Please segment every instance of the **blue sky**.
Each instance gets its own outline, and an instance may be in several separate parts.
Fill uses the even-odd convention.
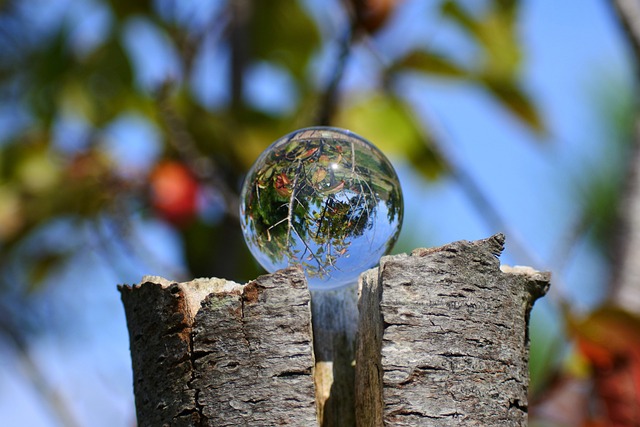
[[[532,0],[523,3],[522,34],[526,49],[525,82],[538,102],[551,130],[550,136],[542,142],[512,119],[483,92],[475,88],[436,82],[424,83],[429,97],[419,97],[416,102],[440,135],[448,141],[447,147],[481,186],[508,222],[540,261],[539,269],[549,269],[554,251],[579,213],[573,183],[593,167],[606,148],[593,104],[597,86],[618,82],[623,85],[631,81],[627,50],[612,12],[602,0],[576,0],[570,1]],[[42,302],[54,298],[65,303],[51,306],[55,313],[65,312],[62,322],[74,328],[73,333],[55,331],[35,342],[32,352],[35,360],[45,370],[47,379],[69,405],[80,425],[100,426],[131,426],[135,420],[126,321],[115,284],[138,282],[142,275],[182,269],[179,241],[171,229],[161,223],[139,220],[135,229],[146,240],[144,245],[162,261],[155,267],[133,262],[123,256],[110,266],[104,264],[101,250],[113,253],[118,249],[101,246],[89,232],[78,237],[89,249],[70,267],[51,280],[63,284],[41,294]],[[394,158],[403,185],[406,205],[405,224],[401,238],[419,246],[443,244],[454,240],[483,238],[501,230],[492,230],[481,218],[454,181],[444,180],[428,185]],[[56,427],[49,408],[43,406],[29,383],[23,380],[26,370],[16,355],[3,348],[0,369],[0,425]],[[566,273],[557,283],[580,305],[587,307],[596,301],[607,273],[604,263],[585,245],[575,255]],[[445,39],[455,48],[465,46],[437,23],[433,27],[416,29],[407,33]],[[155,138],[156,130],[146,127],[130,117],[124,117],[119,126],[133,126],[137,133],[128,133],[129,137]],[[126,145],[140,151],[137,157],[141,162],[155,155],[152,147],[138,145],[134,142]],[[406,17],[425,7],[425,2],[407,0]],[[224,89],[213,85],[209,101],[213,106],[224,94]],[[509,264],[521,262],[510,250],[508,243],[503,262]],[[144,23],[133,22],[128,30],[145,35]],[[122,144],[114,144],[113,150],[126,158]],[[277,78],[277,69],[261,71]],[[117,135],[123,127],[114,126],[110,131]],[[258,93],[266,93],[260,86],[250,89]]]

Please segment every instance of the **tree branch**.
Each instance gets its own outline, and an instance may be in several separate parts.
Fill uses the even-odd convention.
[[[637,261],[640,250],[640,117],[636,110],[636,126],[634,131],[632,151],[629,157],[626,183],[619,208],[620,218],[618,225],[617,240],[613,249],[614,253],[610,292],[614,301],[634,313],[640,313],[640,284],[638,280],[640,276],[640,268]],[[640,78],[640,3],[636,0],[613,0],[612,3],[621,24],[633,49],[636,68],[636,76]]]
[[[636,0],[612,0],[612,5],[617,14],[620,22],[634,51],[636,64],[639,74],[640,72],[640,3]]]
[[[338,89],[343,77],[350,54],[355,35],[355,24],[352,22],[346,30],[344,35],[341,41],[338,55],[331,79],[324,92],[321,98],[321,107],[317,120],[317,125],[327,126],[330,125],[338,103]]]
[[[231,95],[231,106],[232,110],[237,112],[243,104],[242,98],[243,94],[244,79],[244,75],[248,59],[248,27],[251,10],[251,2],[248,0],[234,0],[229,3],[230,14],[231,18],[230,27],[230,38],[231,56],[230,69]]]

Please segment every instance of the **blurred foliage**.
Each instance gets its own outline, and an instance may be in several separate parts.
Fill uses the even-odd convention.
[[[586,318],[575,321],[570,318],[569,329],[576,338],[579,353],[589,365],[594,382],[594,393],[605,408],[605,425],[623,426],[640,425],[640,318],[618,308],[605,306],[589,314]]]
[[[621,237],[617,228],[621,213],[623,195],[629,173],[628,159],[633,157],[636,102],[634,93],[628,89],[624,83],[610,78],[606,88],[598,86],[594,95],[597,115],[604,125],[603,133],[600,137],[608,142],[604,151],[595,155],[588,163],[589,173],[578,178],[579,193],[583,207],[583,227],[587,228],[588,236],[598,250],[610,261],[617,253],[616,247]]]
[[[411,44],[404,43],[404,29],[394,18],[404,2],[397,0],[290,1],[212,0],[190,2],[166,0],[128,2],[121,0],[0,1],[0,289],[0,335],[24,350],[28,332],[38,333],[49,321],[29,300],[56,271],[82,252],[97,250],[110,261],[127,256],[145,262],[160,274],[167,274],[150,251],[141,249],[131,225],[133,217],[164,221],[180,234],[189,277],[217,276],[245,282],[261,272],[244,244],[238,222],[238,191],[246,170],[271,142],[298,128],[324,123],[351,129],[377,144],[384,152],[412,167],[429,182],[455,172],[439,141],[409,101],[408,89],[397,81],[408,75],[481,89],[523,126],[541,136],[548,131],[545,120],[520,76],[526,60],[519,38],[519,0],[439,0],[429,3],[443,24],[469,42],[467,50],[452,52],[447,45],[426,40]],[[548,367],[531,404],[532,417],[577,425],[638,425],[640,418],[632,409],[640,407],[638,318],[611,306],[580,316],[566,308],[563,318],[576,345],[562,368]],[[620,103],[620,92],[606,88],[611,95],[599,115],[612,124],[612,144],[598,160],[602,168],[580,176],[583,213],[576,237],[588,234],[595,246],[608,255],[617,218],[616,210],[627,170],[620,166],[628,157],[633,105]],[[402,48],[377,41],[390,33]],[[561,353],[565,346],[549,342],[549,352]],[[97,246],[88,249],[84,237],[88,231]],[[588,412],[594,405],[601,409],[597,418]]]
[[[623,426],[634,426],[640,424],[640,318],[636,315],[614,306],[605,304],[589,313],[579,316],[571,313],[568,306],[564,308],[564,318],[569,336],[574,345],[560,370],[551,370],[546,386],[533,396],[531,414],[536,426],[584,426],[594,427]]]
[[[243,245],[237,224],[237,190],[245,171],[269,143],[293,129],[313,124],[323,102],[336,102],[330,122],[370,136],[393,155],[406,158],[424,177],[436,179],[446,170],[446,164],[428,130],[392,83],[394,75],[416,71],[427,78],[447,76],[480,84],[527,126],[536,131],[544,127],[530,99],[519,86],[519,66],[522,55],[517,36],[517,2],[490,1],[481,13],[472,13],[456,1],[441,1],[441,16],[477,45],[476,65],[464,68],[436,52],[437,47],[425,44],[412,47],[405,57],[379,66],[381,84],[377,90],[337,87],[346,96],[326,97],[332,81],[340,82],[344,67],[332,60],[329,78],[318,73],[322,50],[331,44],[346,44],[345,51],[364,46],[372,56],[393,58],[392,52],[382,52],[375,45],[375,34],[386,26],[400,1],[352,1],[333,5],[353,37],[334,37],[304,3],[281,0],[267,2],[245,1],[183,5],[172,1],[138,2],[87,2],[84,9],[96,27],[90,35],[81,15],[53,9],[59,19],[36,28],[37,2],[6,1],[0,15],[4,30],[0,35],[0,90],[11,109],[6,114],[24,118],[3,135],[0,151],[0,260],[4,264],[37,227],[62,216],[88,220],[108,214],[123,222],[135,212],[163,218],[180,229],[192,276],[223,276],[245,281],[259,273]],[[143,117],[160,135],[158,154],[142,167],[126,167],[112,149],[110,128],[124,117]],[[258,69],[271,71],[290,86],[292,95],[273,102],[287,103],[292,108],[275,108],[250,91]],[[37,282],[56,264],[56,253],[28,259]],[[214,102],[206,91],[214,82],[221,90]],[[204,214],[213,209],[227,213],[211,220]],[[359,65],[343,54],[342,58],[351,68]],[[205,78],[197,77],[197,67],[204,68]],[[136,47],[144,38],[149,46]]]
[[[582,311],[568,300],[561,301],[559,321],[563,323],[564,329],[560,336],[554,338],[544,337],[546,350],[537,349],[537,369],[539,374],[531,401],[530,415],[534,426],[580,426],[599,427],[640,425],[640,318],[638,313],[630,313],[606,300],[591,310]],[[579,216],[567,242],[563,256],[570,257],[572,252],[568,247],[584,240],[611,265],[627,230],[621,230],[620,219],[628,176],[634,166],[628,161],[634,157],[634,133],[637,110],[635,96],[626,83],[606,75],[607,86],[601,85],[601,75],[593,93],[595,118],[602,125],[601,134],[593,135],[607,143],[598,150],[575,153],[576,163],[580,168],[574,175],[569,171],[580,208]],[[536,331],[543,336],[549,334],[542,331]]]
[[[139,248],[128,223],[134,216],[164,220],[179,232],[190,277],[218,276],[243,282],[261,273],[242,240],[238,218],[238,191],[245,172],[270,142],[295,129],[325,122],[355,131],[414,168],[425,180],[437,180],[454,168],[426,122],[415,112],[398,80],[407,75],[478,87],[525,127],[540,136],[548,132],[543,116],[520,77],[525,57],[519,38],[519,0],[489,0],[473,3],[460,0],[438,0],[432,3],[442,22],[469,41],[470,51],[451,55],[447,48],[427,40],[387,51],[376,39],[383,31],[403,35],[394,17],[403,2],[399,0],[346,0],[327,3],[283,0],[257,1],[252,0],[183,2],[176,0],[137,1],[73,0],[62,2],[8,0],[0,3],[0,272],[0,290],[7,296],[0,301],[0,332],[14,339],[21,336],[30,310],[24,296],[37,290],[54,271],[87,248],[72,238],[79,228],[91,229],[98,240],[116,240],[128,254],[156,266],[149,253]],[[638,337],[628,328],[635,320],[605,309],[582,321],[568,322],[595,382],[614,388],[606,378],[614,367],[617,375],[633,375],[638,390]],[[586,185],[585,224],[596,224],[593,234],[605,238],[613,218],[603,218],[617,202],[607,181]],[[65,222],[73,230],[53,243],[43,243],[42,231]],[[366,84],[349,84],[343,76],[369,65]],[[603,339],[602,328],[620,330],[615,340]],[[546,390],[553,396],[556,383],[550,380]],[[368,63],[350,52],[356,50],[368,58]],[[626,364],[616,365],[621,356]]]

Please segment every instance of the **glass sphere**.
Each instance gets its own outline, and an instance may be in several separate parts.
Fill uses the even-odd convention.
[[[261,265],[270,272],[293,265],[300,265],[305,272],[310,289],[331,289],[354,283],[362,272],[376,265],[381,257],[389,252],[397,240],[403,217],[403,198],[398,178],[391,164],[381,151],[360,136],[343,129],[324,127],[313,127],[295,131],[277,140],[261,154],[248,173],[241,192],[240,209],[241,226],[249,249]]]

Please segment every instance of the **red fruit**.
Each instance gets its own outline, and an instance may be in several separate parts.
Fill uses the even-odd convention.
[[[151,201],[158,214],[171,223],[178,226],[183,225],[195,216],[197,209],[197,198],[199,185],[195,177],[185,165],[176,161],[164,161],[156,165],[150,177]]]

